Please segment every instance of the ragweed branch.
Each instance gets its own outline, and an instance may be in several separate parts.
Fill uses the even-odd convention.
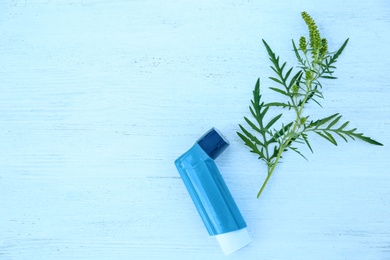
[[[319,100],[324,98],[322,92],[323,87],[320,80],[325,79],[337,79],[333,76],[336,61],[346,47],[348,38],[336,52],[330,53],[326,39],[321,37],[320,33],[314,21],[307,13],[303,12],[302,17],[308,27],[309,35],[308,40],[305,36],[300,37],[298,48],[293,40],[292,45],[299,64],[298,71],[293,73],[293,68],[286,70],[286,62],[282,63],[267,43],[263,40],[266,49],[272,64],[271,68],[275,74],[271,79],[278,85],[269,89],[285,97],[286,101],[265,103],[260,93],[260,79],[257,80],[249,109],[253,119],[243,117],[252,130],[253,134],[241,125],[239,125],[241,132],[236,132],[239,136],[250,149],[250,152],[257,154],[259,159],[264,161],[267,166],[267,176],[257,196],[259,198],[273,173],[284,152],[288,150],[292,150],[305,158],[296,145],[301,144],[305,145],[313,152],[308,138],[309,134],[316,134],[337,146],[336,136],[346,141],[358,139],[374,145],[382,145],[382,144],[358,132],[356,128],[348,129],[348,121],[341,123],[342,116],[338,113],[316,120],[309,120],[309,116],[304,113],[305,105],[311,101],[321,106]],[[275,106],[294,111],[295,117],[293,121],[281,124],[281,128],[275,129],[274,127],[283,114],[277,115],[268,120],[267,112]]]

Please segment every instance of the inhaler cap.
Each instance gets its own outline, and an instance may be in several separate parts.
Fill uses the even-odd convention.
[[[229,142],[228,141],[217,129],[213,128],[212,128],[197,141],[197,142],[202,149],[207,153],[207,155],[213,159],[215,159],[229,146]]]
[[[214,236],[218,239],[217,240],[222,250],[225,255],[228,255],[236,251],[252,242],[252,238],[249,234],[246,228],[243,228],[238,230]]]

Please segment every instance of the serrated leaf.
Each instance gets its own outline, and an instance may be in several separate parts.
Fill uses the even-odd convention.
[[[263,43],[269,55],[269,57],[274,66],[275,67],[271,66],[271,68],[282,80],[283,82],[283,70],[286,64],[286,62],[284,62],[282,66],[280,66],[279,61],[280,60],[278,56],[277,58],[275,54],[270,47],[263,38]],[[281,84],[283,84],[282,82]]]
[[[339,49],[332,57],[331,59],[331,63],[335,62],[339,56],[339,54],[340,56],[346,46],[349,40],[349,38],[346,39],[346,40]]]
[[[294,52],[298,60],[303,66],[305,69],[306,67],[305,63],[302,58],[299,54],[299,52],[295,44],[294,40],[292,40],[292,41]]]
[[[239,125],[240,128],[247,138],[252,142],[261,146],[265,146],[264,145],[260,140],[259,142],[258,138],[253,135],[248,131],[241,125]]]
[[[338,116],[329,124],[327,128],[329,129],[336,124],[337,124],[337,123],[340,119],[342,116],[340,115]]]
[[[256,113],[251,106],[250,108],[249,106],[249,109],[252,115],[257,121],[260,125],[260,121],[261,123],[260,119]]]
[[[321,75],[324,73],[326,73],[330,75],[334,72],[329,69],[331,68],[335,69],[336,67],[332,65],[332,64],[336,62],[338,57],[340,56],[347,44],[349,40],[349,37],[336,52],[334,55],[328,57],[325,61],[325,65],[326,65],[323,69],[323,71],[319,77],[331,79],[335,79],[337,77]]]
[[[259,150],[256,152],[255,153],[259,155],[258,159],[263,159],[261,160],[267,161],[267,160],[264,154],[264,150],[262,149],[260,150]]]
[[[281,129],[275,133],[272,137],[268,142],[269,143],[276,142],[278,138],[279,138],[285,134],[290,128],[292,126],[293,122],[290,122],[290,123],[284,126],[283,124],[281,128]]]
[[[272,87],[268,88],[276,92],[277,92],[286,96],[290,96],[288,93],[280,89]]]
[[[338,144],[336,143],[335,143],[333,136],[331,140],[327,135],[326,135],[318,131],[315,131],[315,133],[327,140],[332,143],[336,145]]]
[[[334,132],[339,136],[346,142],[348,142],[348,140],[343,134],[339,132]]]
[[[294,68],[290,68],[285,75],[283,79],[284,85],[286,81],[291,73],[293,69]]]
[[[277,75],[281,74],[279,72],[275,67],[271,66],[270,67]],[[272,61],[272,60],[271,59],[271,61]]]
[[[270,79],[278,83],[283,85],[283,83],[278,79],[273,77],[269,77]]]
[[[374,145],[383,146],[383,144],[377,141],[372,139],[369,137],[365,136],[361,133],[356,134],[355,132],[353,135],[353,136],[361,140]]]
[[[333,136],[329,132],[334,133],[341,137],[341,138],[347,142],[348,142],[347,137],[351,138],[352,140],[359,139],[368,143],[375,145],[383,146],[383,144],[369,137],[365,136],[361,133],[358,133],[354,132],[358,129],[354,128],[349,130],[344,130],[345,128],[349,123],[349,121],[343,123],[340,127],[336,128],[331,128],[337,124],[341,117],[341,115],[335,114],[322,120],[328,122],[330,119],[334,118],[333,120],[328,126],[323,128],[319,128],[319,126],[324,125],[323,123],[318,123],[313,129],[313,122],[310,123],[308,127],[306,127],[305,131],[307,130],[309,131],[314,130],[314,132],[320,135],[329,141],[336,145],[337,145],[337,143]],[[335,119],[334,117],[337,115],[338,115]]]
[[[267,104],[266,105],[266,106],[270,106],[281,107],[285,108],[288,107],[290,109],[294,107],[288,102],[289,103],[277,102],[272,102]]]
[[[336,130],[343,130],[349,123],[349,121],[348,121],[344,123]]]
[[[274,117],[274,118],[269,121],[269,122],[265,127],[266,129],[270,129],[271,126],[275,123],[276,123],[277,119],[278,121],[282,115],[283,114],[280,114]]]
[[[282,73],[285,67],[286,63],[285,61],[282,66],[280,68],[280,75],[278,75],[282,77]],[[279,63],[279,56],[277,60],[278,60]]]
[[[261,97],[260,92],[260,80],[259,78],[256,82],[254,92],[253,90],[253,94],[254,100],[253,98],[254,104],[255,106],[259,104],[260,102]],[[256,106],[255,109],[258,109]]]
[[[296,148],[294,147],[289,147],[291,150],[295,152],[301,156],[306,160],[308,159]]]
[[[270,159],[275,158],[277,157],[279,150],[278,146],[274,146],[273,152],[271,156],[270,155]]]
[[[294,75],[290,82],[288,86],[288,89],[291,89],[292,86],[298,82],[298,84],[303,74],[303,71],[302,70],[300,71]]]
[[[260,133],[263,131],[259,128],[252,122],[246,117],[244,117],[244,120],[249,124],[247,125],[251,126],[251,128]]]
[[[327,79],[337,79],[337,77],[331,76],[326,76],[322,75],[319,77]],[[333,73],[331,72],[329,71],[329,73]]]
[[[261,121],[263,121],[263,119],[265,115],[269,109],[269,106],[266,106],[260,114],[259,116]]]
[[[333,136],[327,131],[323,131],[324,133],[329,139],[333,144],[337,146],[337,143]]]
[[[251,148],[250,152],[257,154],[260,156],[265,155],[263,154],[262,154],[260,150],[257,148],[256,144],[252,143],[249,139],[250,138],[248,138],[241,133],[239,132],[237,132],[237,134],[244,142],[244,144],[250,148]]]
[[[310,123],[308,127],[310,128],[311,127],[315,127],[316,129],[320,126],[325,124],[329,121],[333,119],[335,117],[339,115],[339,113],[335,113],[337,114],[334,114],[328,117],[321,119],[318,120],[313,122],[313,121]]]
[[[256,149],[257,149],[255,145],[245,136],[242,133],[238,132],[237,131],[237,135],[244,141],[245,145],[246,145],[251,148],[253,149],[251,150]]]
[[[313,98],[310,99],[316,103],[316,104],[322,108],[322,104],[321,106],[320,102]]]
[[[309,142],[306,134],[302,133],[302,135],[301,135],[304,141],[309,148],[312,153],[313,153],[313,150]]]
[[[271,49],[267,43],[264,39],[262,39],[263,43],[264,44],[267,51],[269,55],[269,56],[274,57],[275,56]]]

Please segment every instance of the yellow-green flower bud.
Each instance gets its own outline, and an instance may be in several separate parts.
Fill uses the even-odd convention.
[[[326,38],[322,38],[321,41],[320,55],[323,56],[325,56],[327,53],[328,49],[327,40]]]
[[[312,79],[312,72],[308,70],[304,72],[307,74],[305,75],[306,81],[308,81]]]
[[[300,37],[299,44],[300,51],[301,49],[305,54],[307,50],[307,46],[306,39],[304,36]]]
[[[294,84],[292,88],[294,94],[297,94],[299,90],[299,86],[295,84]]]
[[[306,119],[307,118],[304,117],[300,118],[300,123],[301,125],[305,124],[306,120]]]
[[[302,12],[302,17],[307,25],[309,30],[309,34],[310,44],[312,50],[312,54],[314,57],[317,56],[319,49],[321,46],[321,39],[319,31],[314,21],[310,16],[310,15],[305,12]]]

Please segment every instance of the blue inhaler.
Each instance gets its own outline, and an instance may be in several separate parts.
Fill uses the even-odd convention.
[[[187,189],[210,236],[216,237],[224,253],[228,255],[249,244],[252,240],[246,228],[246,224],[237,206],[214,161],[227,147],[229,143],[219,132],[217,129],[213,128],[204,135],[185,153],[176,160],[175,164]]]

